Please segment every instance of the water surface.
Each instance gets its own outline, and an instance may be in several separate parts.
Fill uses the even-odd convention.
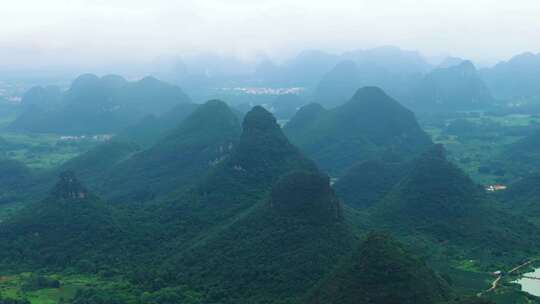
[[[540,296],[540,272],[540,268],[536,268],[533,272],[529,272],[524,274],[524,276],[539,278],[539,279],[523,278],[520,279],[514,282],[520,284],[522,287],[522,291],[526,292],[535,296]]]

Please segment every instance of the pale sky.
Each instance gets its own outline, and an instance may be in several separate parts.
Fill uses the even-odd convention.
[[[335,52],[389,45],[419,51],[428,56],[455,55],[481,62],[494,62],[525,51],[540,52],[540,0],[220,0],[0,0],[0,65],[34,64],[38,65],[112,62],[149,61],[158,56],[182,55],[200,52],[215,52],[249,58],[261,53],[280,58],[290,56],[303,49],[320,49]]]

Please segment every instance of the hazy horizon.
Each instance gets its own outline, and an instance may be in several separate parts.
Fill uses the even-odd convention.
[[[480,66],[493,64],[524,52],[540,53],[540,20],[536,18],[538,4],[536,0],[496,1],[483,0],[472,2],[463,0],[451,1],[414,0],[344,1],[301,0],[293,2],[282,0],[184,1],[157,0],[150,3],[146,1],[58,0],[45,1],[22,0],[3,5],[0,15],[0,66],[14,68],[88,67],[113,65],[124,66],[136,65],[146,66],[161,58],[170,58],[207,53],[237,57],[245,61],[267,58],[280,61],[293,56],[302,50],[317,49],[333,53],[391,45],[404,49],[418,51],[428,59],[435,60],[448,56],[456,56],[472,60]]]

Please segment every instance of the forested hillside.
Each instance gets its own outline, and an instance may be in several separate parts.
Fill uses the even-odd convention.
[[[334,109],[326,110],[316,105],[309,105],[301,109],[297,114],[284,128],[291,141],[300,147],[308,156],[312,158],[325,170],[334,175],[342,175],[347,168],[358,162],[383,156],[388,159],[407,159],[421,152],[431,144],[431,140],[418,124],[414,114],[376,87],[366,87],[358,90],[348,102]]]

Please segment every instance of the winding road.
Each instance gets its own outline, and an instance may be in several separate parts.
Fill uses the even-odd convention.
[[[522,268],[527,266],[534,262],[536,260],[530,260],[528,261],[515,267],[506,273],[506,274],[501,272],[493,282],[490,288],[484,291],[477,294],[479,296],[480,296],[486,293],[493,291],[498,288],[498,286],[502,278],[506,275],[510,275]],[[540,280],[540,278],[536,278],[532,277],[530,278]]]

